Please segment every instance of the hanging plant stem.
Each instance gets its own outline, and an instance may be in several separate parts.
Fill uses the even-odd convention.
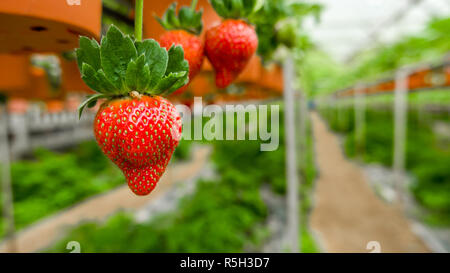
[[[142,41],[143,25],[143,4],[144,0],[136,0],[135,13],[135,37],[136,41]]]
[[[197,6],[198,0],[192,0],[191,7],[192,11],[195,11]]]

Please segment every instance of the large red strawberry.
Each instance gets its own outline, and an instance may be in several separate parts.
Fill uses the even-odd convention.
[[[79,108],[80,116],[85,106],[94,107],[98,99],[106,99],[98,111],[94,123],[94,131],[95,137],[102,151],[123,171],[130,189],[137,195],[145,195],[150,193],[155,187],[163,173],[179,141],[181,134],[181,119],[174,106],[160,95],[168,95],[187,83],[189,66],[184,58],[183,49],[179,46],[173,46],[168,50],[162,47],[154,40],[134,41],[128,36],[124,36],[116,27],[112,26],[102,40],[101,45],[96,42],[85,37],[80,37],[80,47],[77,51],[77,60],[83,79],[91,88],[99,93],[88,98]]]
[[[205,53],[216,72],[216,86],[219,88],[225,88],[233,82],[245,68],[249,61],[256,51],[258,46],[258,38],[253,26],[250,25],[242,19],[254,12],[258,4],[258,0],[212,0],[211,3],[218,14],[225,19],[220,25],[211,28],[206,32],[205,43]]]
[[[97,113],[94,124],[94,131],[95,137],[102,150],[124,173],[130,188],[136,195],[146,195],[154,189],[165,169],[180,139],[181,133],[181,118],[173,105],[164,98],[157,96],[139,96],[136,91],[135,97],[117,99],[104,102]]]
[[[204,48],[203,43],[199,36],[202,30],[202,11],[195,11],[196,1],[193,1],[192,7],[181,7],[177,16],[176,13],[176,3],[172,4],[165,13],[162,18],[157,18],[160,23],[167,31],[159,37],[159,44],[167,49],[174,45],[180,45],[184,50],[184,55],[189,64],[189,76],[190,82],[200,72],[204,58]],[[175,94],[179,94],[185,91],[188,85],[186,85],[173,93]]]

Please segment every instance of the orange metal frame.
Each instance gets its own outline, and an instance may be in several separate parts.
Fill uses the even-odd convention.
[[[19,5],[18,0],[0,0],[0,90],[18,98],[49,100],[71,92],[87,93],[92,91],[82,81],[75,61],[70,62],[60,57],[62,72],[62,87],[58,96],[52,93],[45,74],[43,70],[30,65],[29,54],[33,52],[60,52],[78,47],[78,35],[85,35],[99,39],[101,24],[101,0],[81,1],[81,5],[70,5],[64,0],[21,0]],[[219,94],[214,84],[213,69],[209,62],[205,59],[202,71],[191,84],[188,90],[193,96],[200,96],[217,97],[226,100],[264,97],[282,93],[283,87],[282,72],[280,66],[274,66],[269,69],[264,68],[259,57],[254,56],[248,66],[236,81],[236,84],[247,88],[249,94],[240,96]],[[152,38],[157,39],[165,31],[156,20],[154,16],[161,16],[173,0],[160,0],[144,6],[144,38]],[[198,7],[204,9],[204,30],[219,23],[221,19],[212,8],[207,0],[199,0]],[[190,5],[191,0],[178,0],[179,5]]]
[[[450,87],[450,61],[443,64],[436,66],[429,66],[420,68],[413,71],[408,77],[408,90],[412,92],[414,91],[438,88],[446,88]],[[366,86],[360,91],[364,94],[370,95],[375,94],[389,93],[395,91],[395,79],[386,79]],[[347,89],[339,91],[335,94],[338,97],[346,97],[355,95],[355,89],[356,88],[352,87]]]
[[[92,37],[99,38],[101,27],[101,0],[80,1],[80,5],[75,5],[76,1],[56,0],[2,0],[0,3],[0,53],[7,53],[51,52],[59,52],[73,49],[78,46],[78,39],[79,35],[84,35]]]

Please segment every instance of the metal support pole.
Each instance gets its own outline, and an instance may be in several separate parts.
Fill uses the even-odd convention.
[[[356,154],[361,155],[363,154],[365,143],[365,119],[366,105],[365,98],[364,89],[362,85],[357,85],[355,91],[354,101],[355,117],[355,137],[356,151],[355,149]]]
[[[344,110],[343,103],[342,99],[336,99],[337,117],[337,123],[339,127],[339,130],[342,130],[344,126],[344,122],[343,118]]]
[[[292,252],[299,252],[299,202],[298,197],[299,193],[298,188],[298,178],[297,169],[295,136],[294,97],[293,83],[294,79],[294,66],[292,57],[288,56],[285,61],[283,70],[284,88],[285,117],[286,165],[287,191],[287,242],[289,245],[289,250]]]
[[[301,91],[299,91],[299,137],[299,143],[300,145],[299,150],[300,152],[299,157],[300,165],[303,171],[306,166],[306,163],[307,131],[308,113],[307,98],[305,93]]]
[[[9,242],[8,249],[9,252],[15,252],[16,249],[15,244],[15,226],[14,219],[13,198],[11,182],[10,165],[10,153],[8,141],[8,125],[7,112],[4,106],[0,104],[0,161],[2,164],[1,172],[3,211],[3,217],[5,221],[5,230],[6,238]]]
[[[298,154],[299,158],[299,163],[301,174],[305,174],[306,174],[307,162],[307,138],[308,118],[309,114],[308,107],[308,99],[305,93],[300,90],[299,91],[299,128],[298,132],[299,144],[300,145]],[[299,242],[298,244],[299,250],[301,253],[302,245],[302,241],[301,237],[302,233],[303,214],[302,215],[301,204],[299,208],[300,211],[298,215],[299,219],[298,224],[300,228]],[[300,175],[298,179],[298,184],[300,188],[304,176]],[[300,203],[302,196],[299,196],[300,200],[298,202]]]
[[[407,128],[407,102],[408,80],[408,72],[404,70],[400,70],[396,75],[395,86],[394,115],[394,151],[393,158],[394,180],[394,185],[397,196],[397,203],[402,206],[403,200],[403,196],[402,192],[404,185],[405,159],[406,138]]]

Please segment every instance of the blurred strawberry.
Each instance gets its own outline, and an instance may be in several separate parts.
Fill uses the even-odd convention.
[[[243,19],[255,11],[260,1],[254,0],[212,0],[211,3],[218,14],[225,19],[221,24],[206,31],[205,48],[205,53],[214,68],[216,72],[216,86],[219,88],[225,88],[233,82],[245,68],[249,61],[256,51],[258,46],[258,38],[253,27]]]
[[[204,58],[204,50],[203,43],[199,36],[203,27],[201,19],[202,19],[203,10],[196,12],[194,2],[192,7],[180,7],[178,15],[176,13],[176,3],[173,3],[165,13],[162,18],[157,18],[161,25],[168,31],[161,35],[159,39],[160,45],[168,49],[173,45],[180,45],[184,50],[184,55],[189,64],[189,82],[191,82],[201,69]],[[179,94],[183,92],[187,89],[188,85],[186,85],[175,91],[174,94]]]

